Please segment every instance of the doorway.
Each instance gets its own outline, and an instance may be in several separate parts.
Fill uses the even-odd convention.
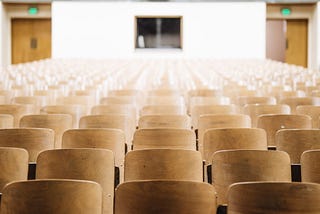
[[[11,60],[12,64],[23,63],[43,59],[51,57],[51,19],[22,19],[18,18],[16,19],[11,19]]]
[[[305,67],[309,66],[308,65],[308,19],[267,19],[266,38],[266,56],[267,58],[291,64],[298,65]]]

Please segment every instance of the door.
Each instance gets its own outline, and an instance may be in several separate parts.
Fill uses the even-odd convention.
[[[12,45],[11,49],[12,53],[12,64],[28,62],[47,58],[51,58],[51,19],[12,19],[11,24],[11,37]]]
[[[307,67],[308,63],[308,20],[287,20],[287,25],[286,30],[287,28],[286,36],[287,40],[286,45],[286,59],[285,61],[290,64],[300,65],[306,67]]]
[[[266,56],[268,59],[277,60],[275,61],[285,62],[286,42],[286,20],[282,20],[268,19],[266,23]]]

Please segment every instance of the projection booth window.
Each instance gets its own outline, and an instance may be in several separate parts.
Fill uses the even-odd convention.
[[[168,49],[172,48],[177,49],[181,49],[182,47],[181,40],[182,42],[181,27],[182,17],[136,17],[136,43],[135,47],[139,49],[149,48],[162,49]]]

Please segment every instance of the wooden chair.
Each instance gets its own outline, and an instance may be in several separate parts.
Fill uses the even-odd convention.
[[[264,97],[260,96],[241,96],[237,98],[237,105],[241,106],[245,106],[247,104],[260,104],[271,105],[275,105],[276,103],[276,99],[275,97],[267,96]]]
[[[3,97],[3,103],[0,104],[10,104],[12,100],[12,99],[15,95],[14,91],[12,90],[0,90],[0,96]]]
[[[85,106],[81,105],[51,105],[47,106],[44,106],[44,107],[40,109],[40,113],[43,114],[68,114],[72,116],[72,127],[74,128],[78,128],[80,118],[86,115],[86,110]]]
[[[32,107],[32,106],[16,104],[10,104],[8,105],[0,105],[0,114],[9,114],[13,116],[14,118],[14,127],[19,127],[20,119],[25,115],[32,114],[34,111]]]
[[[110,104],[108,105],[97,105],[92,107],[91,111],[91,115],[117,114],[119,114],[128,115],[136,124],[137,122],[137,111],[133,105],[123,104]]]
[[[286,104],[290,106],[292,115],[293,114],[296,114],[296,107],[302,105],[310,105],[319,106],[320,104],[320,97],[291,97],[287,98],[281,99],[279,103],[282,104]]]
[[[1,213],[6,214],[23,214],[36,213],[59,214],[65,213],[72,214],[76,214],[80,213],[87,214],[102,214],[102,190],[100,185],[94,182],[88,181],[57,179],[51,179],[49,180],[38,180],[14,182],[7,185],[3,190],[1,200]]]
[[[147,92],[147,96],[171,96],[176,97],[181,95],[181,91],[180,90],[172,89],[152,89]]]
[[[65,114],[49,114],[47,115],[27,115],[21,118],[20,123],[20,127],[41,128],[48,128],[54,130],[55,140],[54,142],[55,148],[61,148],[62,135],[64,131],[65,131],[72,128],[72,119],[71,115]]]
[[[313,148],[312,150],[308,150],[302,153],[301,158],[301,178],[302,182],[305,182],[320,183],[320,169],[319,165],[320,155],[320,150],[318,149],[314,150]]]
[[[204,134],[207,129],[218,128],[250,128],[251,126],[251,121],[249,116],[248,115],[238,114],[209,114],[207,115],[202,115],[199,117],[198,126],[198,144],[199,150],[203,155],[203,146]]]
[[[64,132],[62,138],[62,148],[95,148],[106,149],[110,150],[114,153],[115,161],[115,166],[122,167],[124,166],[125,146],[125,135],[123,131],[119,129],[101,128],[90,128],[86,129],[70,129]]]
[[[146,100],[145,105],[179,105],[184,106],[185,104],[184,98],[181,96],[148,96],[150,97],[146,97]]]
[[[255,128],[225,128],[221,129],[207,129],[204,134],[203,147],[202,151],[203,151],[202,156],[205,161],[206,165],[211,164],[211,158],[214,153],[221,150],[247,149],[263,150],[267,150],[267,138],[266,133],[263,129]]]
[[[132,181],[121,184],[117,187],[115,194],[115,214],[143,214],[158,213],[175,214],[179,213],[190,214],[211,214],[216,212],[216,207],[215,190],[211,185],[202,182],[184,181],[172,181],[158,180],[156,181]]]
[[[235,114],[240,113],[238,106],[234,105],[194,105],[190,113],[192,122],[192,126],[194,130],[198,129],[198,121],[200,116],[206,114]]]
[[[85,116],[80,119],[79,126],[81,128],[106,128],[119,129],[123,131],[124,131],[126,138],[126,142],[128,146],[128,148],[130,148],[132,144],[133,134],[135,130],[135,124],[132,118],[126,115],[114,114],[111,114],[107,115],[91,115]]]
[[[286,130],[281,130],[277,131],[275,139],[276,142],[277,150],[286,152],[289,154],[291,161],[292,164],[299,164],[301,156],[304,151],[316,149],[320,149],[320,130],[318,129],[284,129]]]
[[[191,121],[189,116],[187,115],[171,115],[165,114],[167,115],[150,115],[142,116],[139,118],[138,125],[139,129],[154,128],[176,128],[187,129],[191,129]]]
[[[12,129],[0,129],[0,147],[11,147],[22,148],[28,151],[29,157],[29,162],[35,162],[37,157],[40,152],[46,150],[54,148],[54,134],[53,130],[44,128],[16,128]]]
[[[196,137],[194,132],[188,129],[164,128],[156,128],[152,129],[140,129],[135,131],[133,139],[133,150],[148,149],[185,149],[196,150]]]
[[[0,192],[2,192],[3,187],[7,184],[11,182],[16,181],[27,180],[28,178],[28,161],[29,157],[28,153],[25,149],[17,148],[0,147],[0,172],[1,170],[0,179]]]
[[[141,110],[140,109],[140,114],[141,116],[150,115],[163,115],[167,114],[172,115],[185,115],[187,114],[185,106],[181,105],[146,105],[148,106],[143,106]]]
[[[289,156],[285,152],[275,151],[249,150],[227,150],[215,152],[212,158],[212,180],[217,193],[217,200],[218,204],[224,204],[228,203],[227,198],[227,190],[230,185],[237,182],[258,181],[282,181],[291,182],[291,168]]]
[[[46,101],[45,97],[41,96],[18,96],[13,98],[12,101],[13,104],[30,105],[32,106],[34,110],[33,114],[39,114],[40,110],[40,108],[46,105],[47,104]]]
[[[0,129],[9,128],[13,128],[14,126],[14,117],[12,115],[8,114],[0,114]]]
[[[275,138],[276,132],[281,129],[308,129],[312,128],[312,126],[311,117],[310,117],[306,115],[289,115],[279,114],[276,114],[272,115],[262,115],[258,117],[258,123],[257,127],[265,130],[267,134],[267,138],[268,146],[271,147],[276,147]]]
[[[112,151],[103,149],[61,149],[57,150],[48,150],[39,154],[37,161],[36,179],[67,179],[88,180],[96,182],[100,184],[103,190],[103,213],[113,213],[114,184],[114,157]]]
[[[320,124],[319,120],[320,114],[320,106],[308,105],[301,105],[296,107],[296,113],[299,114],[309,115],[312,119],[312,127],[316,129],[320,128]]]
[[[194,106],[199,105],[230,105],[231,103],[230,99],[231,98],[222,96],[216,97],[203,97],[193,96],[195,97],[191,97],[188,104],[188,112],[190,113],[191,110]]]
[[[89,96],[67,96],[63,97],[57,97],[56,102],[57,105],[81,105],[85,107],[86,109],[86,113],[89,114],[90,114],[90,109],[91,111],[92,106],[96,105],[95,97]]]
[[[320,185],[312,183],[288,182],[244,182],[242,183],[238,183],[231,185],[228,194],[228,214],[251,214],[264,213],[281,214],[288,213],[293,214],[320,213]]]
[[[272,105],[258,104],[260,105],[252,104],[248,104],[243,107],[243,113],[250,116],[252,124],[252,127],[255,128],[257,127],[257,122],[258,118],[260,115],[269,114],[290,114],[290,108],[288,105],[282,104]]]
[[[131,151],[125,155],[125,168],[124,172],[125,177],[125,181],[140,180],[155,180],[159,179],[172,180],[183,180],[196,181],[203,182],[203,167],[201,155],[200,153],[196,151],[177,149],[146,149],[140,150]]]

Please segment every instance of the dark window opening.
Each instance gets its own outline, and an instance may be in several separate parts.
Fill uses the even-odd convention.
[[[136,34],[136,48],[178,48],[182,49],[181,40],[181,17],[175,18],[165,18],[161,17],[155,18],[143,18],[137,17],[136,20],[137,25]]]

